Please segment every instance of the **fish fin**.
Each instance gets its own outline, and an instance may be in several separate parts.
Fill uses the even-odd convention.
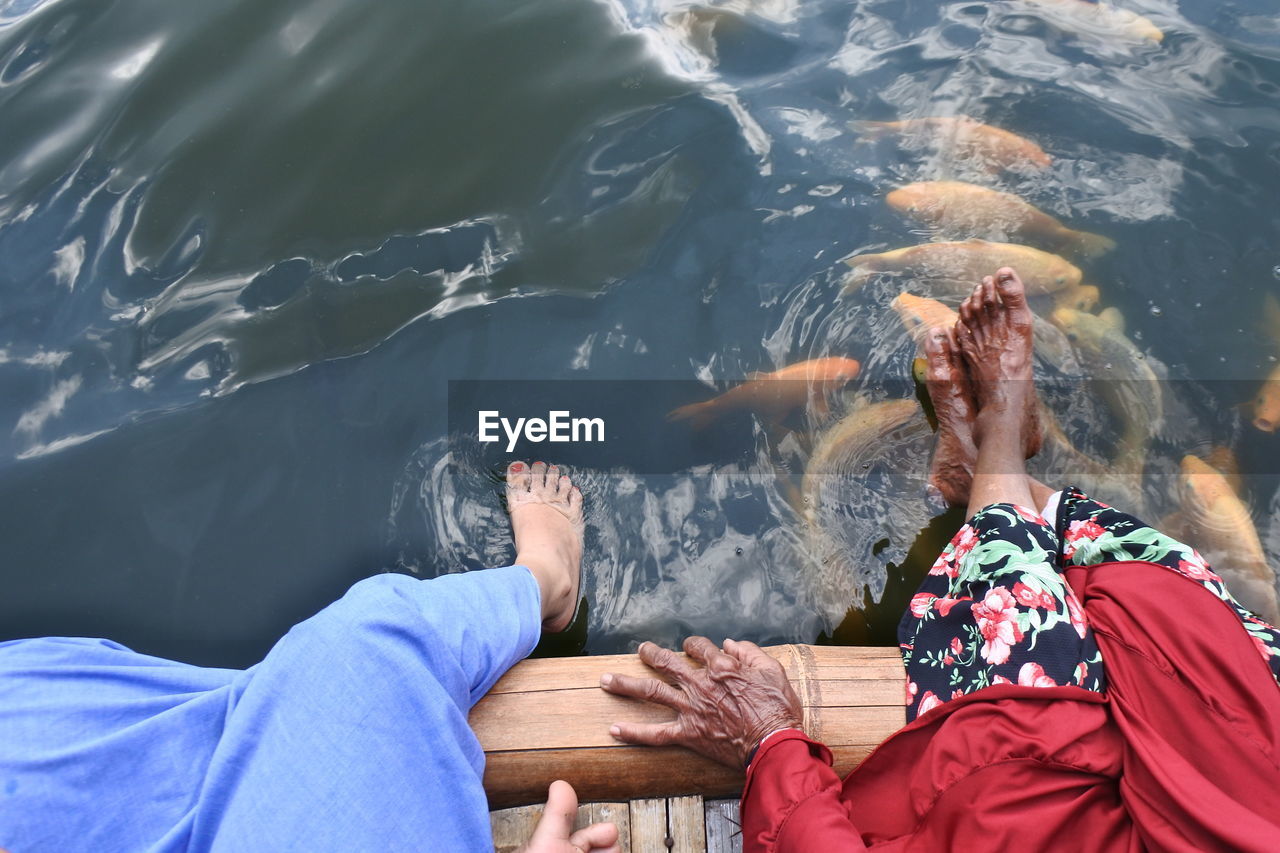
[[[843,282],[842,293],[849,294],[855,292],[865,285],[878,271],[868,267],[855,265],[856,258],[851,258],[844,261],[853,267],[852,271],[844,277]]]
[[[1079,255],[1086,259],[1096,258],[1115,249],[1117,245],[1115,241],[1102,235],[1077,230],[1073,235],[1075,250]]]
[[[1097,316],[1101,321],[1115,330],[1123,334],[1125,330],[1126,324],[1125,318],[1118,308],[1113,306],[1102,310]]]
[[[891,128],[888,122],[861,120],[848,121],[848,127],[856,133],[860,135],[874,138],[878,138],[883,136],[890,132]]]
[[[693,429],[698,430],[705,429],[718,418],[718,407],[713,405],[715,401],[711,400],[679,407],[671,411],[666,418],[668,422],[688,421]]]

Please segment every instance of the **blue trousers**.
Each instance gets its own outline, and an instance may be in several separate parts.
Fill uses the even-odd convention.
[[[106,640],[75,638],[28,639],[0,644],[0,845],[13,853],[143,851],[492,851],[482,774],[485,755],[466,721],[471,707],[510,666],[530,653],[540,635],[540,592],[527,568],[516,566],[422,580],[389,573],[360,581],[341,599],[288,632],[259,664],[245,670],[201,668],[143,655]]]

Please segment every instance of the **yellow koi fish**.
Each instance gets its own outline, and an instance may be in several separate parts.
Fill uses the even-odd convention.
[[[865,136],[874,137],[893,134],[910,139],[919,139],[933,146],[947,149],[958,159],[973,160],[989,168],[1015,169],[1027,166],[1043,169],[1051,164],[1051,158],[1040,146],[1030,140],[1006,130],[986,124],[965,116],[929,117],[887,122],[859,121],[851,123],[853,129]]]
[[[693,428],[702,429],[729,413],[749,411],[774,424],[782,424],[801,409],[810,405],[820,414],[826,414],[829,409],[827,399],[829,394],[840,389],[859,375],[861,366],[857,360],[841,357],[831,357],[801,362],[770,373],[749,374],[747,381],[707,401],[682,406],[667,414],[668,421],[689,421]]]
[[[1274,623],[1280,614],[1275,589],[1275,573],[1268,563],[1247,505],[1237,495],[1223,474],[1198,457],[1187,455],[1181,463],[1182,507],[1195,546],[1227,582],[1230,590],[1243,605],[1267,621]]]
[[[952,235],[987,235],[1000,239],[1024,240],[1044,245],[1055,251],[1063,251],[1089,258],[1096,257],[1116,247],[1114,241],[1100,235],[1074,230],[1015,195],[960,181],[927,181],[910,184],[887,193],[886,201],[896,211]]]
[[[1017,270],[1031,296],[1048,294],[1080,286],[1082,274],[1080,269],[1059,256],[1023,245],[972,239],[966,241],[927,243],[881,253],[855,255],[844,260],[854,269],[845,282],[845,292],[854,291],[877,273],[905,274],[940,288],[940,295],[962,297],[968,295],[984,276],[992,275],[1001,267],[1008,266]]]

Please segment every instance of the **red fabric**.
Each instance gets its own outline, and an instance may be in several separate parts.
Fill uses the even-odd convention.
[[[1155,563],[1127,562],[1067,570],[1067,578],[1084,606],[1101,648],[1109,684],[1106,696],[1075,688],[990,687],[944,704],[897,732],[841,783],[831,768],[829,751],[797,732],[778,735],[761,748],[749,769],[742,804],[744,853],[853,850],[898,851],[984,850],[1191,851],[1280,851],[1280,689],[1235,613],[1201,586]]]

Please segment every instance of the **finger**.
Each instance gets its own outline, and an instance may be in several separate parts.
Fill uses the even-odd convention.
[[[654,669],[671,677],[678,682],[692,674],[693,669],[673,652],[651,642],[646,642],[641,644],[637,651],[640,658],[645,664]]]
[[[552,783],[549,789],[547,802],[542,815],[534,829],[530,842],[567,841],[572,831],[577,809],[577,800],[576,793],[570,784],[560,779]]]
[[[717,658],[727,657],[723,651],[706,637],[694,635],[686,639],[683,644],[683,648],[686,654],[707,666],[711,665]]]
[[[749,641],[739,641],[727,639],[723,646],[726,653],[732,656],[742,663],[746,663],[759,657],[763,656],[772,660],[757,644]]]
[[[615,849],[619,839],[619,831],[616,824],[607,822],[592,824],[574,833],[569,839],[569,844],[587,853],[591,851],[601,851],[601,853],[610,848]]]
[[[619,723],[613,724],[610,729],[610,735],[616,739],[626,743],[656,746],[664,746],[677,743],[680,729],[677,723],[672,722],[657,724]]]
[[[603,689],[613,694],[640,699],[668,706],[680,711],[687,707],[686,698],[682,692],[659,680],[648,678],[637,678],[620,674],[608,673],[601,676],[600,684]]]

